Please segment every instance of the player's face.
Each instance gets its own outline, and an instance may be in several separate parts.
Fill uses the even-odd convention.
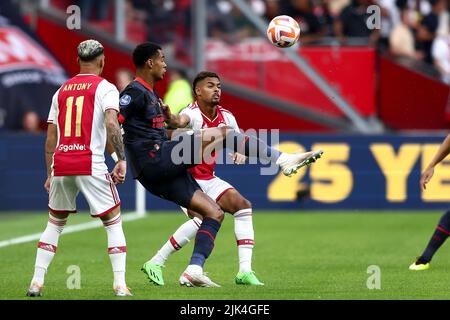
[[[221,92],[221,84],[219,79],[212,77],[208,77],[201,81],[197,87],[196,91],[197,99],[201,99],[203,101],[208,104],[214,105],[218,105],[220,100]]]
[[[151,60],[151,67],[152,73],[156,81],[157,80],[162,80],[166,72],[167,68],[167,66],[165,62],[165,57],[162,51],[160,50],[159,49],[157,55],[153,58]]]

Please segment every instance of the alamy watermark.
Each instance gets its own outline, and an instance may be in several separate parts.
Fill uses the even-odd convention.
[[[66,273],[70,275],[67,279],[66,284],[67,288],[71,290],[76,289],[81,289],[81,270],[79,266],[77,265],[71,265],[67,268]]]
[[[380,290],[381,288],[381,270],[379,266],[377,265],[369,265],[367,269],[367,274],[371,274],[368,278],[366,282],[366,285],[369,290],[373,290],[375,289]]]
[[[369,30],[373,30],[377,29],[377,30],[381,29],[381,8],[377,5],[371,5],[367,8],[366,12],[369,16],[366,21],[366,25]]]
[[[66,27],[70,30],[81,30],[81,10],[79,6],[75,5],[71,5],[67,7],[66,12],[68,16],[66,20]]]
[[[243,155],[248,155],[246,163],[251,165],[256,164],[261,165],[260,171],[261,175],[274,175],[278,173],[278,167],[275,162],[275,158],[271,153],[272,149],[271,145],[279,145],[279,130],[272,130],[262,129],[258,130],[252,129],[235,134],[229,131],[234,129],[218,128],[209,128],[205,130],[176,130],[172,136],[172,140],[180,141],[172,150],[171,155],[172,162],[177,165],[182,164],[192,164],[197,165],[202,163],[210,165],[217,164],[236,164],[235,160],[222,151],[225,149]]]

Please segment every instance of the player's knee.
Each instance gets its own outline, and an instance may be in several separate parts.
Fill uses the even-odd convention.
[[[245,209],[252,208],[252,203],[248,200],[246,198],[242,198],[241,200],[240,198],[240,204],[241,208],[239,209]]]
[[[216,207],[215,205],[211,211],[211,215],[209,217],[214,219],[220,222],[221,223],[223,221],[224,217],[224,212],[217,204]]]
[[[232,209],[232,213],[235,213],[241,210],[246,209],[251,209],[252,207],[252,205],[250,201],[243,197],[235,201]]]

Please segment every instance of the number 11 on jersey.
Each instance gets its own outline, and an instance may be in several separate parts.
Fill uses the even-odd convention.
[[[66,111],[65,126],[64,135],[65,137],[69,137],[71,136],[72,124],[72,111],[74,98],[75,97],[71,96],[67,98],[66,103]],[[75,127],[75,137],[80,137],[81,135],[81,122],[83,107],[84,100],[84,96],[80,96],[76,98],[75,103],[76,108]]]

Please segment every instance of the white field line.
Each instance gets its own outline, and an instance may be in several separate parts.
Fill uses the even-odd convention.
[[[14,238],[2,241],[0,241],[0,248],[7,247],[12,245],[25,243],[33,241],[39,240],[44,230],[42,232],[28,235]],[[61,235],[92,229],[102,226],[102,223],[99,218],[98,220],[90,222],[65,227]],[[122,221],[126,222],[136,220],[146,216],[139,215],[135,213],[131,213],[127,214],[122,214]]]

